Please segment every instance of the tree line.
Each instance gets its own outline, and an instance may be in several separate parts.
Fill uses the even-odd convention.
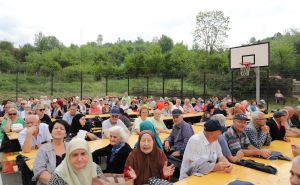
[[[99,35],[95,41],[80,45],[73,44],[66,46],[54,36],[47,36],[40,32],[36,34],[34,44],[26,44],[17,48],[9,41],[0,41],[0,71],[6,73],[23,72],[29,74],[51,75],[53,73],[59,73],[69,75],[84,73],[94,74],[96,79],[109,75],[117,75],[124,74],[134,76],[152,75],[179,76],[183,75],[193,81],[201,72],[205,71],[209,72],[226,73],[230,72],[229,59],[229,49],[222,45],[229,29],[229,18],[219,11],[214,11],[210,12],[200,12],[196,18],[196,28],[194,31],[194,45],[190,48],[186,45],[182,43],[174,43],[173,39],[164,34],[159,38],[155,38],[151,41],[146,41],[139,37],[135,41],[119,39],[114,43],[103,43],[103,36]],[[300,32],[294,29],[281,33],[277,33],[272,36],[259,41],[254,37],[250,38],[246,44],[253,44],[263,42],[270,42],[271,53],[270,60],[270,69],[271,73],[285,77],[289,76],[300,79]],[[205,23],[218,29],[211,28],[206,31]],[[223,24],[212,25],[211,22]],[[217,35],[214,31],[215,30],[222,35]],[[205,35],[208,31],[210,34]]]

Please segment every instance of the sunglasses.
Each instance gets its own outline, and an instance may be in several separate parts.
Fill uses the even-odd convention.
[[[118,116],[120,115],[111,115],[111,117],[116,118],[120,117]]]
[[[108,104],[103,104],[106,105],[110,105]]]
[[[171,116],[174,118],[179,118],[179,115],[173,115],[175,116]]]
[[[13,115],[17,115],[17,113],[9,113],[8,115],[12,116]]]
[[[44,111],[46,109],[39,109],[39,111]]]

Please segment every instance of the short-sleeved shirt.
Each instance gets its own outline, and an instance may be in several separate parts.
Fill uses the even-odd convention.
[[[32,137],[32,146],[36,146],[41,144],[45,142],[51,141],[52,137],[49,131],[48,125],[44,123],[40,123],[39,126],[39,132],[37,136],[38,137]],[[18,140],[20,144],[20,146],[23,146],[24,143],[27,135],[27,127],[23,129],[19,134]]]
[[[128,129],[124,123],[119,119],[118,119],[116,124],[112,124],[110,119],[105,120],[102,124],[102,137],[105,138],[104,132],[108,132],[109,128],[110,128],[117,125],[121,127],[126,131],[128,131]]]
[[[236,155],[237,152],[241,149],[246,149],[251,145],[249,139],[245,133],[244,132],[240,133],[239,133],[235,130],[233,126],[231,126],[231,127],[227,129],[227,131],[223,133],[224,136],[226,141],[227,141],[228,146],[232,154],[232,155]]]
[[[7,120],[5,119],[3,119],[0,127],[0,140],[2,140],[4,136],[4,130],[3,130],[7,122]],[[11,124],[11,128],[13,124],[18,123],[22,124],[24,129],[25,125],[25,122],[23,118],[20,117],[19,116],[15,122]]]
[[[183,159],[180,171],[180,179],[187,177],[186,173],[192,166],[193,162],[195,162],[199,159],[207,159],[207,161],[211,161],[212,163],[216,163],[218,158],[218,157],[222,157],[222,151],[220,145],[217,140],[211,143],[210,143],[205,136],[203,132],[202,133],[193,135],[189,140],[186,147],[183,157]]]

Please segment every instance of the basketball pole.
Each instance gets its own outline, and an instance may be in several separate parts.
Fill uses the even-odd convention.
[[[260,68],[258,67],[255,68],[256,80],[256,102],[258,103],[260,100]]]

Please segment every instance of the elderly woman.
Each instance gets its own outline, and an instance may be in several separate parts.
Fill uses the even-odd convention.
[[[156,131],[159,133],[161,132],[162,133],[169,133],[170,135],[171,131],[169,130],[168,130],[164,122],[163,123],[163,119],[161,117],[161,111],[158,109],[157,108],[154,112],[154,116],[151,119],[152,122],[154,126]]]
[[[142,106],[139,111],[140,117],[139,117],[136,119],[135,120],[134,125],[132,131],[133,134],[136,134],[134,133],[139,134],[140,132],[140,123],[143,121],[147,120],[151,121],[149,117],[148,119],[149,111],[147,106]]]
[[[98,174],[102,174],[101,168],[92,161],[92,157],[88,143],[83,139],[79,138],[75,138],[70,141],[67,147],[66,151],[66,155],[64,159],[61,163],[55,170],[54,174],[51,177],[48,184],[51,185],[92,185],[92,178],[96,177]]]
[[[99,157],[105,156],[107,157],[106,166],[107,166],[105,170],[102,171],[105,173],[115,173],[119,174],[123,173],[126,160],[129,154],[132,150],[129,144],[127,143],[128,135],[121,126],[114,126],[109,129],[110,140],[110,144],[103,148],[97,150],[92,153],[93,159],[95,163],[99,164]]]
[[[5,114],[3,118],[2,123],[0,127],[0,140],[3,140],[4,135],[4,131],[6,133],[11,132],[11,128],[12,129],[14,124],[21,124],[20,129],[18,130],[13,130],[18,132],[19,131],[26,126],[25,125],[24,119],[18,116],[18,110],[15,108],[9,108],[7,112]]]
[[[191,103],[190,102],[190,101],[187,97],[184,101],[183,109],[184,111],[182,112],[189,113],[193,113],[194,111],[194,109]]]
[[[71,127],[71,133],[74,138],[74,136],[78,136],[81,137],[78,134],[81,129],[81,133],[85,132],[85,136],[84,137],[89,141],[99,139],[98,137],[91,132],[91,128],[90,127],[86,122],[85,116],[82,114],[76,114],[72,120]]]
[[[41,146],[41,147],[38,151],[33,168],[33,174],[34,172],[33,180],[36,180],[38,185],[48,184],[49,180],[55,169],[61,162],[64,159],[66,151],[66,144],[64,143],[64,139],[68,134],[69,130],[69,126],[67,122],[63,120],[57,120],[57,122],[56,120],[51,128],[50,126],[50,131],[53,139],[51,143],[47,143]]]
[[[146,120],[142,122],[141,121],[140,128],[140,132],[145,131],[143,130],[147,130],[151,131],[154,137],[158,148],[162,150],[163,150],[163,146],[161,141],[152,123],[153,122],[148,121],[150,120]]]
[[[199,98],[196,102],[196,106],[195,104],[194,109],[196,112],[203,112],[204,108],[204,102],[203,104]]]
[[[31,106],[28,104],[27,104],[23,106],[24,108],[24,110],[20,112],[20,117],[23,119],[25,119],[27,115],[28,115],[32,114],[31,110]]]
[[[89,109],[89,114],[91,115],[95,115],[103,113],[102,112],[101,108],[97,105],[97,102],[93,102],[92,101],[91,106]]]
[[[139,136],[138,142],[138,146],[130,153],[125,164],[124,175],[130,178],[134,179],[134,184],[136,185],[147,184],[150,177],[164,178],[168,178],[173,175],[175,169],[173,165],[167,167],[167,158],[162,150],[158,149],[153,135],[151,131],[146,130],[141,132]]]

